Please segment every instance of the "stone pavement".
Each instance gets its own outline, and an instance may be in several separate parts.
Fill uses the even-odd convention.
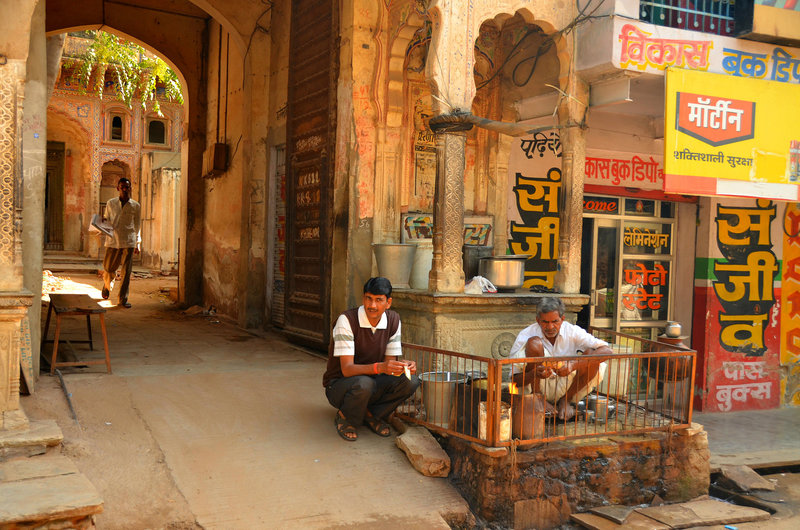
[[[334,411],[325,399],[321,381],[325,359],[292,345],[276,334],[253,336],[214,315],[187,316],[172,307],[159,288],[173,286],[175,279],[158,278],[132,281],[131,309],[109,308],[107,319],[113,375],[106,374],[103,366],[62,370],[79,419],[74,423],[56,378],[42,375],[35,395],[22,398],[22,405],[32,419],[54,418],[65,433],[62,453],[69,456],[98,489],[105,502],[105,511],[97,517],[98,528],[225,528],[449,528],[442,515],[468,513],[467,504],[445,478],[426,478],[413,469],[392,438],[381,438],[363,428],[356,444],[343,441],[334,430]],[[89,275],[71,280],[86,284],[85,292],[100,299],[98,277]],[[85,335],[85,322],[78,318],[67,324],[66,337]],[[75,344],[79,359],[101,355],[101,349],[90,352]]]
[[[800,465],[800,408],[794,407],[767,410],[718,413],[693,413],[693,421],[703,425],[708,435],[711,458],[711,471],[716,472],[721,464],[738,464],[747,465],[755,469]]]

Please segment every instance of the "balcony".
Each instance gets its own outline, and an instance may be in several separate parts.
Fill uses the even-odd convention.
[[[416,394],[398,408],[397,413],[406,421],[424,426],[434,431],[489,447],[524,446],[550,441],[663,431],[690,426],[695,351],[604,329],[589,329],[592,333],[610,344],[615,354],[611,357],[592,356],[528,358],[521,360],[487,358],[410,344],[403,344],[405,358],[415,361],[422,384]],[[586,383],[596,388],[576,404],[577,414],[569,420],[559,419],[555,413],[548,410],[541,393],[531,393],[529,383],[523,380],[519,388],[509,381],[513,365],[519,369],[526,363],[552,365],[579,359],[605,362],[604,376],[600,382]],[[559,384],[553,380],[542,380],[541,391],[547,393],[547,385]]]
[[[734,23],[735,4],[734,0],[640,0],[640,20],[656,25],[725,36],[734,36]]]

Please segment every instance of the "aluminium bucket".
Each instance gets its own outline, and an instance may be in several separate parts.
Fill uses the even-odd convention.
[[[422,374],[420,378],[422,389],[422,399],[427,415],[427,422],[442,427],[448,428],[452,400],[455,390],[456,384],[467,382],[467,375],[459,373],[441,371],[443,372],[427,372]]]

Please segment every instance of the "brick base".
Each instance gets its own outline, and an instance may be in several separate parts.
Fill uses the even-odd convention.
[[[554,528],[568,521],[569,514],[605,504],[622,504],[631,505],[649,503],[655,494],[668,501],[685,501],[707,493],[710,477],[707,435],[700,425],[694,424],[692,428],[670,433],[661,432],[636,435],[554,442],[526,450],[490,452],[469,442],[454,438],[444,439],[443,444],[451,459],[452,467],[450,478],[478,516],[488,521],[519,528]]]

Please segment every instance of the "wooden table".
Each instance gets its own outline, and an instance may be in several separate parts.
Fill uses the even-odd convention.
[[[112,372],[111,368],[105,321],[105,315],[106,309],[97,304],[92,298],[85,294],[65,294],[49,293],[50,300],[42,342],[42,348],[46,342],[54,342],[52,358],[50,365],[50,373],[53,374],[56,367],[63,366],[80,366],[101,364],[106,363],[108,374]],[[61,327],[61,320],[63,316],[80,315],[86,315],[88,334],[88,340],[75,340],[71,342],[88,343],[92,351],[93,349],[91,321],[91,314],[98,314],[100,321],[105,354],[105,360],[66,362],[57,362],[57,357]],[[47,339],[52,312],[56,314],[55,336],[51,341]]]

